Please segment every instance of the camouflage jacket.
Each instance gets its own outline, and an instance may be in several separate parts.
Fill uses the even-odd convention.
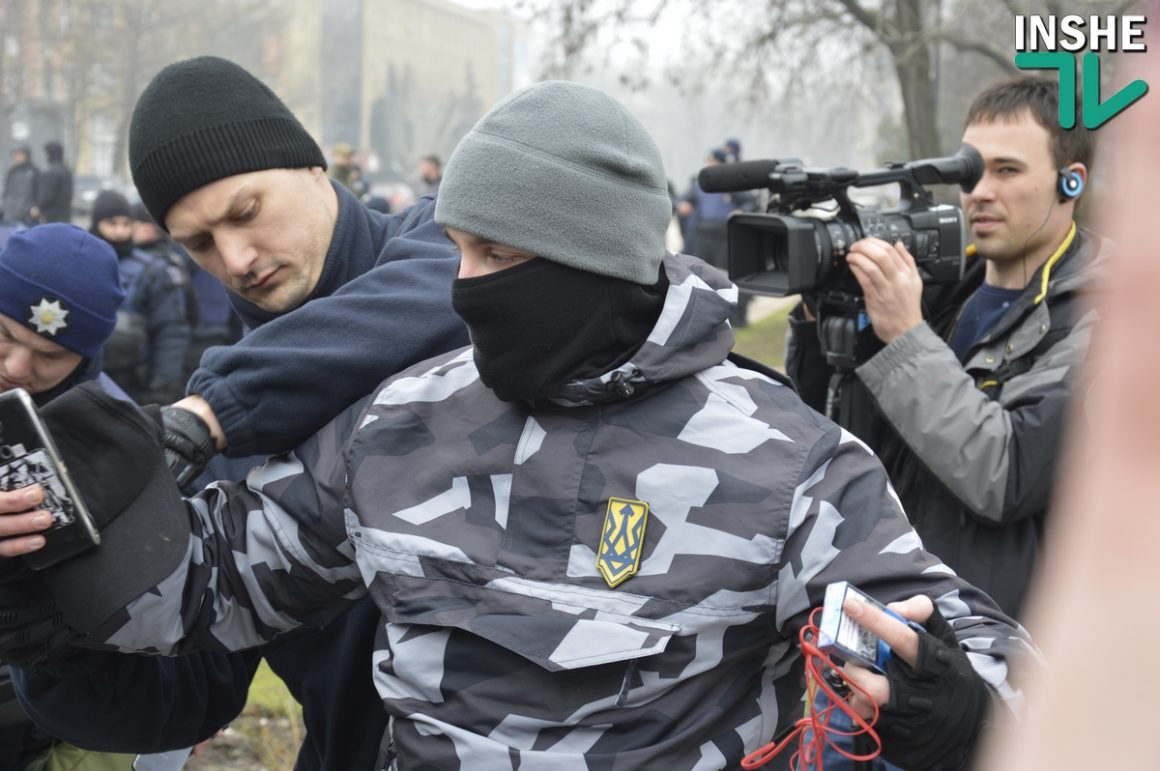
[[[721,274],[691,258],[669,255],[664,263],[672,286],[649,341],[623,366],[589,382],[575,382],[549,404],[500,402],[479,381],[470,348],[438,357],[397,375],[298,449],[252,472],[246,485],[211,487],[191,501],[194,533],[188,565],[125,609],[100,637],[126,650],[177,651],[197,646],[244,647],[301,624],[323,622],[367,589],[384,615],[372,674],[391,719],[386,745],[395,768],[484,769],[714,769],[729,766],[770,738],[802,694],[797,633],[830,581],[847,579],[885,602],[924,592],[934,596],[983,676],[1007,699],[1019,699],[1006,674],[1010,657],[1028,649],[1024,634],[982,595],[921,549],[877,460],[861,442],[804,406],[790,387],[725,361],[733,340],[726,318],[737,291]]]

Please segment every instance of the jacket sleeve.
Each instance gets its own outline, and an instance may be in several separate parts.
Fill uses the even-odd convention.
[[[807,622],[811,609],[822,605],[827,584],[845,580],[884,604],[922,594],[931,597],[954,629],[961,646],[969,653],[973,667],[1013,711],[1020,705],[1021,695],[1009,676],[1009,668],[1041,659],[1024,630],[1002,612],[984,593],[959,578],[935,556],[923,550],[919,536],[912,529],[877,457],[859,440],[843,428],[834,427],[808,452],[791,503],[785,548],[779,569],[776,601],[777,625],[796,640],[798,631]]]
[[[1009,524],[1047,509],[1065,417],[1073,369],[1086,355],[1096,314],[1089,311],[1065,338],[1054,345],[1024,373],[1004,387],[1002,402],[991,399],[977,387],[947,344],[925,323],[913,328],[857,370],[858,374],[890,424],[935,477],[977,517],[993,524]]]
[[[102,752],[151,753],[185,748],[209,738],[235,718],[245,706],[251,681],[261,658],[259,652],[223,653],[200,651],[175,658],[92,651],[87,651],[67,663],[71,671],[59,672],[14,670],[14,683],[18,698],[30,718],[47,733],[83,748]]]
[[[317,298],[288,314],[265,323],[232,346],[209,349],[186,389],[209,402],[226,435],[229,455],[273,454],[294,447],[345,407],[373,390],[381,381],[415,363],[469,343],[464,325],[451,309],[450,290],[459,262],[450,249],[433,256],[429,242],[438,226],[430,220],[415,233],[398,236],[390,241],[390,255],[330,296]],[[419,239],[414,251],[428,256],[409,258],[391,256],[409,254],[411,238]]]
[[[239,650],[260,645],[279,634],[304,626],[319,627],[336,617],[366,592],[346,530],[346,468],[344,446],[362,411],[362,402],[348,409],[295,451],[274,458],[249,473],[245,483],[217,482],[186,501],[192,529],[187,557],[171,574],[90,633],[89,639],[124,652],[155,652],[171,656],[194,650]]]

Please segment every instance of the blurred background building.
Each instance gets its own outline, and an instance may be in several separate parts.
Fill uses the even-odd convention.
[[[34,161],[43,166],[42,144],[55,139],[64,145],[66,162],[78,175],[78,195],[106,184],[128,189],[127,130],[132,108],[141,90],[158,69],[176,59],[203,54],[221,55],[248,67],[280,94],[328,153],[335,144],[351,144],[366,177],[372,181],[408,181],[424,154],[448,156],[460,137],[499,97],[533,80],[526,22],[504,11],[470,9],[445,0],[17,0],[0,0],[0,159],[14,146],[30,145]]]

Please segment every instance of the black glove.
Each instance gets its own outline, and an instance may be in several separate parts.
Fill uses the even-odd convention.
[[[207,424],[196,414],[187,410],[168,406],[148,405],[142,410],[161,427],[166,461],[178,484],[181,489],[198,476],[217,452],[216,443]]]
[[[887,677],[890,683],[890,702],[882,709],[876,729],[882,740],[882,756],[891,763],[911,771],[956,770],[967,767],[977,737],[986,718],[991,701],[991,690],[973,668],[958,642],[951,627],[936,608],[924,625],[928,633],[920,635],[916,665],[912,668],[896,655],[887,666]]]
[[[81,636],[64,622],[62,614],[44,583],[36,578],[0,585],[0,661],[26,668],[34,668],[64,660],[77,654],[81,650],[68,644]]]

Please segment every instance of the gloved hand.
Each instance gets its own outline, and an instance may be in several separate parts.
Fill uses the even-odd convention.
[[[77,654],[81,650],[70,645],[69,641],[77,639],[81,636],[67,625],[49,590],[42,581],[34,577],[26,580],[0,584],[0,661],[26,668],[33,668],[61,661]]]
[[[149,405],[142,410],[161,427],[166,461],[179,486],[183,488],[200,474],[217,452],[216,445],[208,426],[199,416],[188,410],[167,406]]]
[[[985,721],[991,701],[991,690],[972,667],[966,655],[960,647],[952,628],[936,607],[924,625],[928,633],[920,635],[916,664],[913,668],[896,655],[887,666],[890,694],[888,705],[882,708],[876,729],[883,742],[882,758],[910,771],[957,770],[967,767],[976,740]]]

